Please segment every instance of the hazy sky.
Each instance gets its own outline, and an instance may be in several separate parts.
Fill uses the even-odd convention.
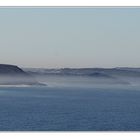
[[[48,68],[73,67],[118,67],[122,66],[135,67],[140,67],[140,8],[0,8],[0,63],[13,64],[23,67],[44,67]]]

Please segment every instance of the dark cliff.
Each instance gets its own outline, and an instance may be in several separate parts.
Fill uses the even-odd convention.
[[[14,65],[0,64],[0,85],[37,85],[39,84],[35,79],[34,77],[27,73],[17,66]]]

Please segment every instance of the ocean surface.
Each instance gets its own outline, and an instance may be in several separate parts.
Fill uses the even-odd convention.
[[[36,86],[28,87],[24,86],[18,87],[0,87],[0,131],[140,131],[140,86],[136,85],[114,85],[94,84],[91,79],[85,78],[60,77],[47,77],[42,80],[47,82],[47,86]]]

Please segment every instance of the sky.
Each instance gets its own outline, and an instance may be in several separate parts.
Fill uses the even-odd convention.
[[[48,8],[41,8],[0,8],[0,63],[5,64],[10,64],[17,65],[21,67],[53,68],[68,68],[103,67],[107,68],[116,67],[140,67],[140,8],[103,8],[99,7],[77,8],[64,8],[59,7],[59,8],[54,7]]]

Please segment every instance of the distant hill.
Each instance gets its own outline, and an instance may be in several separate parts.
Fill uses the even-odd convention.
[[[14,65],[0,64],[0,85],[37,85],[41,84],[37,82],[34,77],[29,74],[28,73],[24,71],[20,68],[19,67]]]
[[[13,65],[1,64],[0,65],[0,75],[22,75],[27,76],[27,73],[22,70],[22,69],[17,66]]]
[[[140,84],[140,68],[132,68],[122,67],[119,67],[115,68],[67,68],[53,69],[35,68],[29,68],[23,69],[30,74],[37,76],[43,76],[41,77],[48,76],[76,76],[89,77],[94,79],[103,83],[113,83],[130,84]]]
[[[140,69],[130,68],[70,68],[54,69],[50,69],[34,68],[28,68],[24,69],[26,72],[34,74],[43,75],[67,75],[80,76],[84,76],[101,77],[106,77],[106,78],[122,76],[136,77],[140,77]]]

